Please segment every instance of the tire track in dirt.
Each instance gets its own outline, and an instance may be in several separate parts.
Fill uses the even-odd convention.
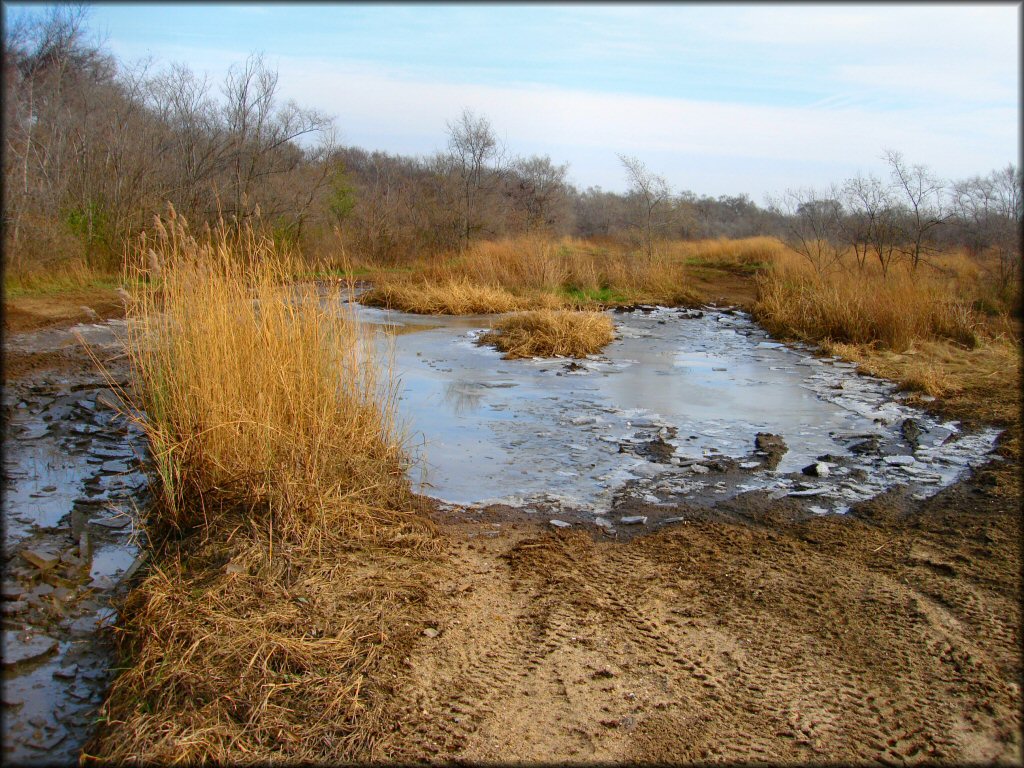
[[[550,532],[528,523],[496,531],[480,523],[450,526],[452,575],[436,608],[441,635],[423,640],[410,659],[410,675],[394,717],[395,729],[378,745],[381,758],[402,760],[565,762],[818,761],[949,762],[1020,759],[1019,581],[1012,581],[1020,550],[1002,549],[992,569],[974,559],[976,544],[952,523],[920,528],[930,509],[963,505],[966,491],[923,505],[916,523],[824,518],[759,527],[738,523],[696,521],[624,542],[594,541],[581,531]],[[1015,543],[1019,527],[1016,509],[971,498],[980,514],[962,513],[957,524],[988,526],[994,539]]]

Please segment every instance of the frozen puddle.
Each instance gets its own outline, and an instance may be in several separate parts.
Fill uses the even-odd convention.
[[[613,314],[619,338],[601,354],[579,362],[566,359],[502,360],[498,351],[474,343],[490,317],[424,317],[358,306],[360,320],[403,332],[380,334],[381,344],[393,345],[395,367],[401,382],[400,406],[416,461],[413,478],[426,494],[454,504],[553,505],[601,513],[626,496],[654,503],[723,498],[758,488],[779,495],[807,496],[815,512],[843,512],[852,503],[902,483],[918,497],[929,496],[987,458],[998,433],[995,429],[970,434],[904,404],[891,383],[856,374],[852,364],[814,357],[809,347],[779,345],[743,312],[645,308]],[[775,467],[754,450],[757,433],[779,435],[789,447]],[[820,477],[801,473],[812,463],[823,467]]]

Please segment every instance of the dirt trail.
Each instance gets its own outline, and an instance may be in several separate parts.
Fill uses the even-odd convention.
[[[551,532],[529,522],[450,522],[452,574],[435,609],[439,636],[423,638],[409,659],[409,679],[377,756],[383,759],[486,762],[705,761],[1020,761],[1019,521],[1016,503],[988,494],[981,483],[957,484],[923,505],[892,494],[861,505],[850,516],[802,519],[791,506],[756,498],[739,499],[704,520],[699,510],[685,509],[686,522],[627,542],[596,540],[581,531]]]

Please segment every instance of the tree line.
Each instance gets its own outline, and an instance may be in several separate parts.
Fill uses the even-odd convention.
[[[953,183],[936,178],[926,166],[908,164],[898,152],[887,151],[888,178],[860,175],[824,190],[790,189],[760,207],[746,195],[711,197],[677,189],[635,157],[619,156],[628,189],[625,193],[573,186],[568,167],[546,156],[514,157],[503,145],[487,118],[467,110],[448,123],[446,147],[428,156],[412,157],[340,145],[332,117],[281,99],[277,73],[258,54],[233,67],[218,84],[179,64],[125,66],[88,37],[86,8],[60,5],[44,16],[22,16],[4,30],[4,243],[9,266],[30,267],[73,252],[96,264],[118,264],[124,245],[170,203],[195,226],[257,219],[279,239],[316,249],[330,236],[356,255],[386,263],[467,248],[474,240],[528,234],[616,239],[652,253],[659,240],[772,235],[782,238],[823,274],[838,266],[842,252],[854,252],[858,266],[877,264],[885,274],[897,260],[916,268],[941,249],[957,246],[997,256],[1002,284],[1009,287],[1020,274],[1021,171],[1013,166]]]

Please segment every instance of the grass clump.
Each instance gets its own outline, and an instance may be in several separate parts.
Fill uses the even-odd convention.
[[[139,251],[160,267],[160,276],[134,275],[129,318],[133,395],[153,453],[155,505],[147,524],[155,552],[152,570],[121,605],[120,645],[123,672],[113,683],[97,733],[85,752],[106,761],[251,763],[273,761],[331,763],[374,759],[377,729],[403,658],[423,625],[423,614],[441,549],[430,524],[418,513],[405,476],[406,463],[394,420],[394,391],[388,369],[377,364],[371,339],[335,305],[326,305],[312,286],[288,284],[296,265],[268,239],[250,230],[220,230],[201,241],[191,236],[184,222],[173,215]]]
[[[505,359],[562,356],[581,358],[599,351],[614,339],[614,327],[610,318],[603,313],[590,311],[539,310],[516,314],[498,321],[492,330],[480,338],[480,344],[492,344],[500,351],[504,352]]]

